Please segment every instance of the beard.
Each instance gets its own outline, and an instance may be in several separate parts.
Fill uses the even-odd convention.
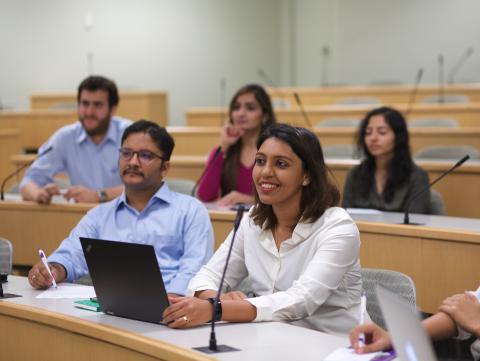
[[[88,136],[93,137],[91,136],[103,135],[107,133],[110,124],[111,114],[110,112],[106,117],[99,119],[98,124],[96,127],[89,129],[85,128],[84,121],[85,118],[81,118],[80,121],[81,122],[84,129]]]

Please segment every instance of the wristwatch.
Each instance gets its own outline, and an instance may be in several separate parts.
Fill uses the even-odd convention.
[[[97,190],[97,193],[99,200],[100,203],[103,203],[107,201],[107,193],[103,190]]]
[[[221,302],[222,301],[218,300],[216,309],[214,315],[215,313],[214,321],[220,321],[222,318],[222,307]],[[208,298],[208,300],[211,304],[213,308],[214,307],[216,298],[212,297]]]

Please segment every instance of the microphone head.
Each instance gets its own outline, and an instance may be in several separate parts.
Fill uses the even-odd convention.
[[[460,166],[467,161],[470,157],[469,155],[466,155],[458,161],[455,165],[454,168],[456,168]]]

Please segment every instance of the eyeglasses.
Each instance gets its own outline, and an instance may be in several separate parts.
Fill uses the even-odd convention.
[[[132,159],[136,153],[138,158],[141,163],[147,164],[154,160],[154,158],[158,158],[165,161],[164,157],[147,150],[134,151],[130,149],[126,148],[122,148],[120,149],[119,150],[120,158],[123,160],[128,161]]]

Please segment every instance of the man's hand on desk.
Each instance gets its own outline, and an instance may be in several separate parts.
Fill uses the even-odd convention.
[[[52,286],[52,280],[47,270],[42,262],[40,261],[33,266],[29,272],[28,277],[29,282],[31,286],[37,289],[46,289]],[[66,272],[63,266],[59,264],[55,263],[49,263],[50,270],[57,283],[62,282],[66,277]]]
[[[54,195],[59,195],[60,193],[59,187],[54,183],[50,183],[41,188],[38,188],[35,195],[35,200],[37,203],[44,204],[49,204],[51,200]]]
[[[65,194],[65,199],[69,200],[73,199],[76,203],[80,202],[81,203],[98,203],[99,201],[99,197],[97,193],[97,191],[93,190],[80,186],[73,186],[69,188]]]

